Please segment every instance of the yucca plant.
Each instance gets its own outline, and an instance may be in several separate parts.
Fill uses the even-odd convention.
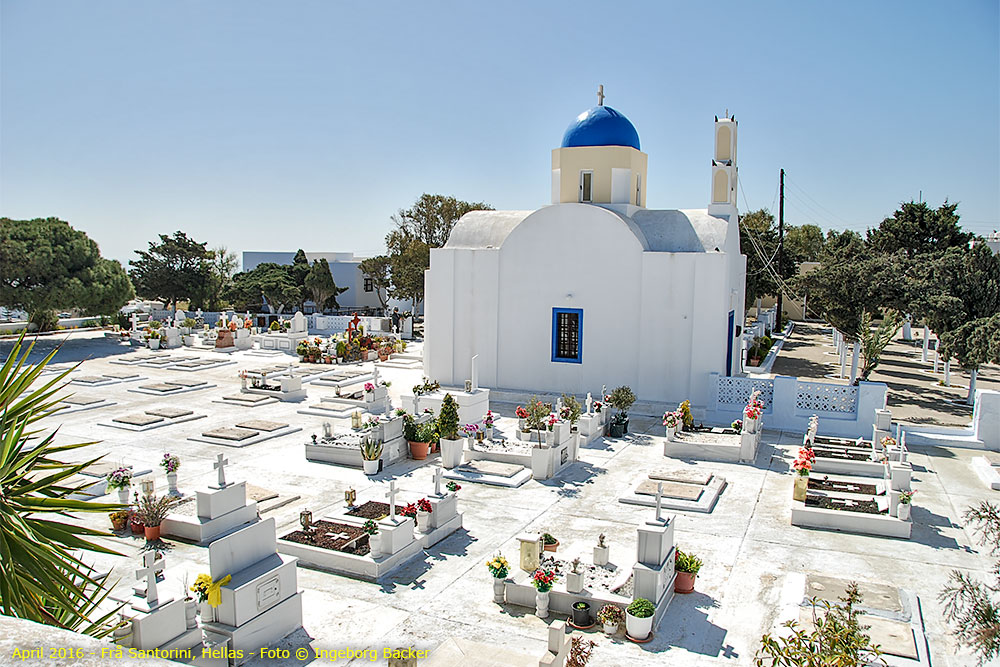
[[[101,637],[107,635],[114,627],[111,621],[118,609],[100,615],[98,608],[111,590],[77,552],[89,551],[118,555],[115,551],[95,543],[88,538],[111,537],[108,533],[56,520],[78,512],[103,513],[124,509],[120,504],[97,503],[70,499],[83,488],[69,485],[68,480],[101,458],[74,464],[57,460],[64,453],[93,443],[54,445],[54,432],[46,434],[30,428],[34,423],[58,411],[56,394],[63,386],[67,371],[33,389],[43,369],[57,353],[56,349],[35,366],[26,363],[34,344],[25,346],[22,332],[0,370],[0,613]]]

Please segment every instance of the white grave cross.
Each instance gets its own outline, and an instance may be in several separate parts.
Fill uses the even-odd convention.
[[[443,472],[443,466],[439,466],[434,470],[433,477],[435,486],[435,490],[434,492],[436,496],[441,496],[441,483]]]
[[[218,488],[225,488],[227,484],[223,467],[229,463],[228,459],[224,459],[224,454],[220,453],[216,455],[218,459],[214,462],[213,467],[218,470]]]
[[[395,480],[390,481],[389,490],[385,495],[389,500],[389,518],[393,523],[397,522],[395,508],[396,510],[396,496],[398,492],[395,485]]]
[[[147,551],[143,557],[143,567],[136,571],[135,575],[138,580],[146,579],[146,599],[147,605],[151,608],[157,606],[158,602],[158,594],[156,580],[156,573],[157,569],[155,565],[156,556],[154,551]]]

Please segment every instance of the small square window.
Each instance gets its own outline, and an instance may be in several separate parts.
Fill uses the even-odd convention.
[[[374,292],[373,280],[372,278],[364,278],[364,292]]]
[[[582,309],[553,308],[552,331],[552,362],[582,363],[582,319],[583,313]]]

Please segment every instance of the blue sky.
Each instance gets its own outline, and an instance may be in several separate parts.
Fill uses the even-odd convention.
[[[779,167],[787,171],[786,221],[864,230],[922,191],[926,202],[957,201],[966,227],[982,234],[1000,226],[1000,24],[997,1],[931,2],[557,2],[249,2],[245,1],[81,2],[2,0],[0,4],[0,215],[16,218],[59,216],[96,239],[105,255],[126,261],[157,234],[182,229],[197,239],[236,250],[382,251],[390,215],[426,192],[443,193],[508,209],[532,209],[550,203],[550,151],[575,115],[596,103],[596,85],[604,83],[608,104],[630,117],[649,156],[648,205],[652,208],[704,208],[708,202],[713,116],[730,108],[739,122],[740,209],[774,206]]]

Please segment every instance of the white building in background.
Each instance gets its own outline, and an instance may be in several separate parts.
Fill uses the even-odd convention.
[[[646,209],[647,155],[640,150],[637,131],[624,115],[602,104],[581,114],[567,129],[560,147],[552,151],[552,204],[534,211],[474,211],[462,217],[443,248],[433,249],[426,278],[424,374],[447,385],[461,385],[471,377],[471,357],[477,355],[479,385],[507,390],[586,393],[627,383],[641,400],[674,404],[689,397],[696,406],[707,403],[709,373],[735,374],[740,372],[740,331],[744,318],[745,257],[740,252],[737,209],[736,122],[733,118],[716,119],[714,155],[705,175],[711,186],[708,208],[692,210]]]
[[[335,284],[339,287],[349,289],[336,297],[341,309],[381,308],[381,302],[378,294],[370,279],[366,278],[358,267],[365,257],[356,257],[352,252],[304,252],[310,264],[319,259],[327,259]],[[243,271],[250,271],[264,263],[272,263],[289,265],[293,263],[296,251],[287,252],[277,251],[244,251],[242,261]],[[397,304],[390,303],[390,308]]]

